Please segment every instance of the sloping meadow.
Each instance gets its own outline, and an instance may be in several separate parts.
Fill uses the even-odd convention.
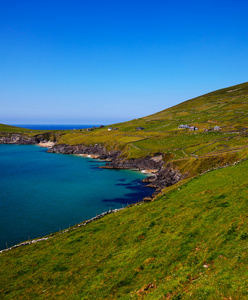
[[[248,160],[237,165],[213,171],[172,187],[156,200],[148,204],[134,206],[114,214],[109,215],[95,222],[63,234],[58,233],[46,241],[12,250],[1,254],[0,267],[0,294],[2,299],[32,299],[36,298],[47,299],[157,299],[244,299],[248,297],[247,287],[248,281],[247,271],[248,243],[247,176]]]

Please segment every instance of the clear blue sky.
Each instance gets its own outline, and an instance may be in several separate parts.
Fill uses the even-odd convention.
[[[154,113],[191,98],[214,90],[248,81],[248,1],[199,0],[195,1],[121,0],[117,1],[99,0],[9,0],[0,2],[0,123],[14,124],[29,123],[105,124],[137,118]]]

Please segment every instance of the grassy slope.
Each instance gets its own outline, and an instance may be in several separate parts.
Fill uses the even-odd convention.
[[[37,297],[43,298],[74,299],[156,299],[187,299],[248,299],[247,286],[248,282],[247,260],[248,254],[248,226],[247,193],[248,179],[245,175],[248,171],[248,160],[237,165],[209,172],[199,177],[189,180],[183,185],[174,187],[154,202],[129,208],[116,214],[109,215],[88,225],[61,235],[57,234],[52,239],[1,254],[0,267],[0,291],[1,299],[33,299]]]
[[[190,170],[192,176],[208,169],[208,162],[211,160],[214,166],[232,163],[248,155],[248,83],[243,84],[213,92],[182,103],[173,107],[152,115],[142,118],[122,123],[112,125],[112,128],[117,127],[119,130],[109,132],[107,128],[99,129],[89,132],[83,130],[79,131],[72,131],[61,135],[59,139],[59,143],[73,144],[82,144],[89,145],[102,144],[109,150],[121,149],[123,158],[133,158],[144,157],[148,155],[153,155],[158,152],[166,153],[165,162],[172,162],[175,167],[177,167],[183,171]],[[200,130],[196,132],[191,132],[186,129],[178,129],[179,124],[185,124],[197,126]],[[222,132],[204,132],[205,129],[210,129],[217,125],[222,127]],[[138,132],[136,127],[143,127],[146,129]],[[195,165],[199,166],[198,170],[195,169]]]
[[[51,133],[58,141],[58,143],[62,143],[74,145],[81,144],[92,146],[96,144],[102,144],[109,150],[122,150],[123,159],[144,157],[148,155],[153,155],[158,152],[167,153],[164,157],[165,163],[171,162],[176,167],[180,169],[183,173],[187,172],[193,176],[209,169],[209,163],[210,168],[236,162],[248,155],[248,83],[244,83],[239,85],[223,89],[186,101],[175,106],[155,114],[142,118],[130,121],[112,125],[112,128],[116,127],[120,130],[108,131],[108,127],[87,132],[86,130],[77,130],[59,131]],[[196,132],[191,132],[186,129],[178,129],[179,124],[185,124],[197,126],[200,130]],[[212,128],[217,125],[222,126],[222,132],[204,132],[204,130]],[[7,127],[6,131],[13,132],[14,127]],[[136,127],[144,127],[146,130],[136,131]],[[5,130],[2,124],[0,132]],[[37,134],[33,130],[33,134]]]
[[[1,124],[0,125],[0,133],[30,133],[31,131],[31,130],[19,127],[9,125]]]

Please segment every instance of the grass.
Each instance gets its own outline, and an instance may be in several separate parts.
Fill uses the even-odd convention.
[[[32,130],[19,127],[13,126],[2,124],[0,124],[0,134],[3,133],[30,133]]]
[[[237,165],[213,171],[173,187],[149,204],[135,206],[114,214],[109,215],[88,225],[63,234],[56,234],[52,239],[20,248],[1,254],[0,267],[0,294],[2,299],[32,299],[36,298],[83,299],[248,299],[247,286],[248,282],[247,263],[248,247],[247,194],[248,180],[246,175],[248,171],[248,160]]]

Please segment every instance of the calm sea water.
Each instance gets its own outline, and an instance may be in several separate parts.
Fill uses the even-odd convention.
[[[72,124],[67,124],[69,125],[61,124],[16,124],[12,126],[15,126],[20,127],[28,129],[39,130],[67,130],[80,129],[89,128],[94,126],[98,127],[101,125],[88,125],[82,124],[84,125]]]
[[[6,248],[6,242],[11,246],[25,240],[40,237],[76,224],[92,217],[111,208],[119,208],[128,203],[137,202],[147,195],[152,194],[153,190],[143,186],[141,180],[146,176],[141,173],[127,170],[109,170],[97,168],[105,162],[72,155],[55,154],[47,153],[47,149],[31,145],[0,145],[0,249]]]

